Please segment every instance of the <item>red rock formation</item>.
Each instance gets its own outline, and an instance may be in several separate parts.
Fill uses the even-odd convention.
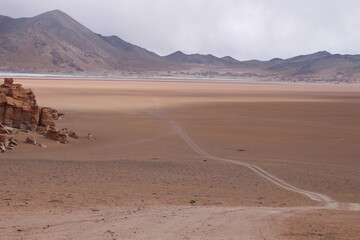
[[[69,137],[78,138],[78,136],[75,132],[68,129],[56,130],[54,120],[58,120],[64,114],[59,112],[55,109],[47,107],[40,108],[36,102],[35,96],[31,89],[25,89],[19,84],[14,84],[14,80],[11,78],[5,78],[4,83],[0,87],[0,152],[3,152],[7,149],[12,149],[14,145],[17,145],[17,141],[8,129],[16,128],[44,134],[48,138],[63,143],[67,143]],[[36,141],[34,137],[28,137],[27,142],[32,143],[36,145]]]
[[[14,84],[12,78],[5,78],[4,83],[0,87],[0,123],[16,128],[31,130],[35,130],[38,124],[39,118],[39,108],[36,102],[34,93],[29,89],[25,89],[19,84]]]
[[[55,126],[54,118],[55,119],[57,119],[57,111],[55,109],[49,108],[42,108],[40,112],[40,117],[39,126],[44,126],[42,127],[51,126]]]
[[[45,137],[46,137],[52,140],[57,141],[61,143],[68,143],[68,134],[60,130],[55,129],[55,128],[52,127],[46,132]]]

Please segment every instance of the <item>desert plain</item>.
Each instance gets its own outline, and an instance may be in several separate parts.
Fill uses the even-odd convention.
[[[39,105],[53,107],[65,113],[64,118],[56,122],[58,127],[66,127],[75,130],[80,138],[71,140],[69,144],[60,144],[39,136],[37,140],[49,147],[44,148],[22,143],[14,150],[0,155],[0,239],[267,239],[312,240],[359,239],[360,232],[360,84],[324,84],[232,82],[197,80],[192,81],[143,79],[107,79],[35,78],[16,78],[17,83],[34,90]],[[259,167],[272,175],[259,174],[245,164]],[[97,140],[87,140],[87,133],[93,133]],[[318,193],[321,199],[310,199]],[[273,177],[283,181],[280,185]]]

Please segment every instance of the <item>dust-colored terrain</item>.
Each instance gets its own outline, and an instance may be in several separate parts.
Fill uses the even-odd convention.
[[[64,119],[57,121],[57,126],[74,129],[81,138],[71,140],[70,144],[61,144],[39,137],[38,141],[49,146],[45,149],[22,143],[13,151],[0,155],[0,239],[11,239],[246,239],[352,239],[360,234],[360,211],[322,209],[323,205],[297,192],[306,191],[324,194],[343,206],[360,202],[360,85],[283,84],[198,82],[135,81],[77,81],[46,79],[37,80],[21,79],[21,83],[35,92],[39,105],[53,107],[66,113]],[[258,166],[301,191],[296,192],[274,183],[246,167],[222,159]],[[89,141],[86,136],[91,131],[97,139]]]

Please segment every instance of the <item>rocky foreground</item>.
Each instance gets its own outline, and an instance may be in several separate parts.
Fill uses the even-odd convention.
[[[16,136],[20,131],[28,133],[26,140],[27,143],[38,145],[42,147],[46,147],[45,145],[37,143],[35,136],[37,134],[44,135],[45,137],[60,143],[68,143],[68,137],[78,138],[78,135],[73,131],[66,128],[60,129],[56,129],[55,121],[61,118],[64,114],[57,111],[56,109],[48,107],[41,107],[37,105],[35,94],[32,90],[23,88],[21,84],[14,84],[14,80],[11,78],[5,78],[4,83],[0,87],[0,152],[4,152],[13,149],[18,143]]]

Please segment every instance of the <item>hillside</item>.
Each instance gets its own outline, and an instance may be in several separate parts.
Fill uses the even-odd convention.
[[[239,61],[229,56],[219,57],[209,54],[186,54],[180,51],[162,57],[153,52],[125,41],[117,36],[105,36],[95,33],[72,18],[65,13],[58,10],[54,10],[34,17],[16,19],[5,16],[0,16],[0,72],[52,73],[114,75],[128,74],[149,75],[164,75],[237,78],[242,77],[251,77],[282,80],[303,81],[323,80],[330,81],[360,81],[360,55],[346,55],[334,54],[324,51],[306,55],[302,55],[286,59],[275,58],[268,61],[251,60],[247,61]]]
[[[139,71],[143,69],[158,69],[166,64],[159,56],[146,50],[126,42],[115,36],[111,37],[106,37],[96,34],[79,23],[66,14],[58,10],[54,10],[31,18],[12,19],[4,16],[0,17],[0,62],[3,70],[10,70],[24,72],[96,72],[100,73],[113,72],[125,70],[130,71]]]

